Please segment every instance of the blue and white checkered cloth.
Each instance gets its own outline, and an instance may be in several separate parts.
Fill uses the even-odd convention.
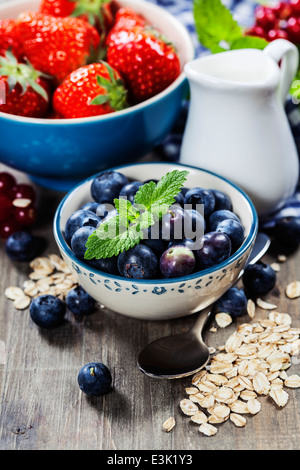
[[[199,42],[196,33],[193,15],[193,0],[148,0],[163,7],[171,13],[185,25],[189,32],[193,41],[197,57],[206,52]],[[164,159],[175,161],[179,160],[180,147],[188,109],[188,102],[183,103],[182,114],[171,133],[166,139],[161,146],[156,149],[160,156]],[[234,17],[241,26],[249,27],[253,24],[254,10],[258,4],[253,0],[223,0],[224,5],[232,11]],[[262,228],[271,228],[279,218],[287,216],[295,216],[300,217],[300,180],[299,185],[294,196],[287,200],[281,210],[271,216],[262,224]],[[300,105],[296,105],[289,99],[286,105],[286,111],[300,156]]]

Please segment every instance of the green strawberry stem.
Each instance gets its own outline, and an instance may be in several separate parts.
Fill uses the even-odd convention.
[[[34,68],[28,61],[26,64],[18,62],[16,58],[10,50],[7,50],[5,56],[0,56],[0,76],[6,76],[9,89],[9,93],[14,89],[17,84],[21,86],[23,95],[27,90],[30,87],[38,94],[44,98],[46,102],[50,101],[46,90],[36,82],[39,77],[50,78],[50,77],[34,69]]]
[[[75,17],[82,15],[87,15],[90,24],[94,25],[97,17],[98,19],[102,30],[106,29],[105,28],[102,8],[103,4],[109,3],[109,0],[69,0],[77,3],[76,8],[70,16]]]
[[[101,61],[106,67],[109,75],[109,79],[99,75],[97,77],[97,82],[101,87],[105,89],[106,93],[98,95],[91,101],[90,105],[101,105],[107,103],[116,111],[118,111],[128,107],[127,100],[127,91],[122,80],[120,78],[116,78],[115,72],[109,64],[103,61]]]

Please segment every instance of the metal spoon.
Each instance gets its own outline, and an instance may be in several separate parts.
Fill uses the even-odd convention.
[[[138,368],[145,374],[151,377],[168,379],[179,378],[191,375],[202,369],[208,363],[210,356],[209,350],[202,337],[202,333],[205,325],[212,311],[214,303],[200,312],[196,321],[192,328],[187,333],[160,338],[151,343],[143,349],[138,358]],[[268,236],[260,232],[257,236],[254,246],[246,265],[255,264],[266,252],[270,245],[270,240]],[[240,274],[238,280],[243,275],[244,269]]]

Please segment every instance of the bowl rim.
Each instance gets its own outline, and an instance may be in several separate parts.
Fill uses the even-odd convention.
[[[183,276],[175,278],[157,279],[141,279],[127,278],[95,269],[77,258],[67,244],[60,229],[61,212],[73,192],[95,178],[99,173],[91,176],[75,186],[66,194],[59,204],[56,210],[53,223],[53,228],[54,236],[59,248],[76,264],[90,272],[91,274],[109,278],[116,281],[145,285],[153,284],[158,285],[182,283],[212,274],[225,268],[230,264],[236,261],[240,256],[244,254],[255,240],[258,230],[259,222],[257,213],[254,205],[252,201],[245,191],[240,188],[239,186],[228,179],[214,172],[198,167],[179,163],[163,162],[140,162],[142,163],[127,164],[110,168],[103,171],[118,171],[132,166],[155,165],[179,166],[179,167],[196,170],[212,175],[222,180],[237,190],[244,198],[248,203],[252,217],[252,222],[249,233],[241,247],[231,256],[221,263],[210,268],[193,273],[187,276]]]
[[[191,37],[186,27],[172,14],[161,6],[144,0],[138,0],[142,4],[147,4],[147,8],[155,10],[161,14],[163,14],[167,21],[173,23],[179,32],[185,46],[188,58],[186,62],[181,64],[181,73],[167,88],[156,95],[142,102],[117,112],[98,116],[79,118],[58,119],[42,118],[31,118],[0,112],[0,118],[24,124],[48,125],[55,126],[88,124],[91,123],[117,119],[133,112],[139,112],[140,110],[152,105],[169,95],[183,84],[187,79],[184,71],[184,67],[187,62],[195,58],[195,48]],[[13,0],[11,1],[0,5],[0,13],[8,7],[10,6],[26,4],[26,0]]]

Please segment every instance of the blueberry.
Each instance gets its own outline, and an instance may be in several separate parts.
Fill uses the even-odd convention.
[[[208,220],[208,227],[209,231],[215,231],[219,223],[226,219],[232,219],[237,221],[240,222],[239,218],[236,214],[231,211],[225,209],[223,210],[214,211],[210,216]]]
[[[97,209],[96,214],[101,220],[100,224],[101,223],[105,220],[107,221],[109,218],[114,217],[117,215],[118,215],[118,213],[116,209],[113,205],[109,204],[100,204]]]
[[[300,245],[300,217],[294,217],[288,216],[290,217],[285,217],[277,220],[274,228],[274,234],[277,239],[281,242],[289,245],[296,246]]]
[[[184,197],[182,193],[181,192],[179,193],[175,196],[174,197],[175,201],[174,204],[178,204],[183,207],[184,205]]]
[[[120,190],[129,182],[126,176],[116,171],[104,171],[95,177],[92,183],[91,188],[91,194],[93,198],[96,202],[103,203],[108,203],[113,204],[114,199],[119,197]]]
[[[141,244],[119,254],[118,259],[118,265],[119,273],[123,276],[127,278],[142,279],[149,279],[154,278],[157,272],[158,266],[158,260],[156,256],[152,250],[148,247],[142,244]]]
[[[223,210],[225,209],[226,210],[232,211],[232,204],[231,200],[229,196],[223,192],[219,190],[212,189],[211,191],[213,192],[215,199],[215,206],[214,211]]]
[[[90,260],[85,260],[86,264],[87,264],[95,269],[111,274],[115,275],[119,275],[119,273],[117,265],[117,258],[118,257],[114,256],[110,258],[106,258],[96,259],[94,258]]]
[[[196,251],[197,267],[201,270],[206,269],[221,263],[229,257],[231,253],[231,243],[230,239],[226,234],[219,232],[210,232],[205,234],[202,239],[203,245],[200,249]]]
[[[90,201],[90,202],[85,203],[84,205],[80,207],[80,210],[86,211],[90,211],[95,213],[96,214],[97,209],[99,205],[97,202]]]
[[[193,252],[186,246],[180,245],[170,246],[163,254],[160,259],[160,270],[163,277],[168,278],[172,278],[189,275],[194,271],[195,265],[195,256]]]
[[[31,261],[35,256],[37,251],[36,240],[31,234],[25,231],[20,231],[13,234],[8,237],[5,243],[5,251],[8,256],[14,261],[21,261],[19,262],[27,261]]]
[[[182,207],[177,205],[173,205],[168,209],[167,213],[163,216],[161,221],[162,233],[162,238],[165,240],[181,240],[184,236],[184,232],[185,224],[188,224],[187,218],[188,216],[187,212]]]
[[[93,312],[95,308],[95,300],[80,286],[78,286],[68,292],[66,299],[66,304],[69,310],[75,315],[80,316],[84,316],[89,314]]]
[[[76,231],[72,237],[71,242],[71,248],[75,256],[79,259],[84,260],[84,256],[86,251],[86,244],[89,237],[96,230],[94,227],[87,226],[83,227],[82,227]]]
[[[83,392],[89,396],[98,396],[103,395],[109,392],[111,388],[112,379],[111,374],[108,368],[104,364],[95,362],[91,362],[83,366],[80,370],[78,374],[78,384],[80,388]]]
[[[133,204],[134,204],[134,199],[137,192],[142,185],[142,183],[137,181],[132,181],[134,182],[127,183],[121,190],[119,194],[119,197],[121,197],[125,198]]]
[[[262,262],[259,262],[253,265],[249,265],[245,270],[243,276],[243,282],[246,293],[251,297],[256,298],[261,297],[266,295],[275,287],[277,278],[276,274],[272,267]]]
[[[200,240],[200,238],[204,236],[206,225],[205,220],[202,214],[199,212],[193,209],[189,210],[185,210],[186,220],[184,232],[185,237],[188,238],[196,240]]]
[[[216,231],[224,233],[230,238],[232,246],[232,253],[236,252],[237,249],[242,245],[244,238],[245,234],[244,233],[244,228],[241,223],[233,219],[225,219],[217,225]]]
[[[191,239],[185,238],[181,240],[170,241],[168,244],[168,248],[169,248],[180,245],[180,246],[184,246],[188,248],[193,251],[195,250],[195,241]]]
[[[149,179],[143,182],[145,183],[142,184],[148,184],[150,182],[154,182],[156,184],[160,181],[156,179]]]
[[[236,287],[232,287],[217,301],[215,309],[216,312],[224,312],[230,314],[234,318],[242,316],[246,313],[247,309],[247,298],[243,289],[240,289]]]
[[[199,206],[202,205],[204,206],[204,216],[207,217],[214,211],[215,203],[215,199],[212,191],[206,189],[200,188],[195,188],[188,190],[185,196],[184,204],[190,204],[192,209],[200,210]],[[198,209],[197,208],[198,205]]]
[[[71,239],[73,235],[78,229],[82,227],[87,226],[97,227],[101,220],[96,214],[90,211],[78,210],[71,215],[68,219],[66,223],[65,230],[65,237],[68,244],[70,245]]]
[[[167,241],[162,238],[161,225],[162,224],[155,224],[147,229],[147,233],[146,231],[143,241],[141,242],[148,247],[154,252],[157,257],[160,257],[164,251],[168,248],[168,241]]]
[[[59,325],[63,322],[66,310],[66,305],[63,301],[56,297],[51,295],[41,295],[33,299],[30,305],[30,316],[34,323],[43,328],[50,328],[55,327]]]

